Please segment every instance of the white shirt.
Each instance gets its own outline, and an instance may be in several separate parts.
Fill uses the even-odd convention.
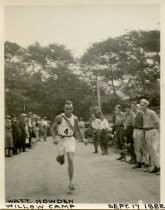
[[[32,121],[30,117],[28,121],[28,126],[31,127],[32,127]]]
[[[46,126],[46,128],[48,124],[47,120],[43,120],[42,122],[42,126]]]
[[[62,121],[58,126],[58,134],[63,136],[67,136],[65,137],[69,136],[73,136],[73,131],[68,124],[68,123],[62,116]],[[75,118],[73,114],[72,115],[70,118],[68,118],[65,116],[72,126],[73,127],[75,126],[75,122],[74,118]],[[63,113],[62,115],[64,115]]]
[[[107,120],[105,119],[101,120],[100,121],[100,130],[105,129],[109,129],[109,124]]]
[[[98,119],[94,119],[96,120],[92,120],[91,123],[92,128],[96,130],[100,129],[100,120]]]

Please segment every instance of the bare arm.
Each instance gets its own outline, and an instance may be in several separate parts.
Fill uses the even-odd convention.
[[[80,129],[78,125],[78,118],[76,116],[74,120],[75,120],[75,134],[77,138],[79,134],[80,135],[81,135],[82,137]]]
[[[58,134],[58,129],[57,131],[58,126],[61,122],[62,121],[61,116],[58,115],[55,119],[51,129],[52,137],[55,139]]]

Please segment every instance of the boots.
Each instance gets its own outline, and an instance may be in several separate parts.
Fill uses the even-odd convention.
[[[119,161],[122,162],[126,162],[126,156],[125,152],[123,152],[123,156],[121,160]]]
[[[136,166],[132,167],[132,169],[141,168],[142,168],[142,166],[141,162],[138,162]]]
[[[120,154],[120,158],[119,156],[116,160],[121,160],[123,157],[123,152],[121,150]]]

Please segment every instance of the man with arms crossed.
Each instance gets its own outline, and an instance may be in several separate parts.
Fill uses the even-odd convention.
[[[82,135],[79,129],[78,124],[78,118],[72,114],[73,110],[73,102],[69,100],[66,100],[64,106],[64,113],[61,114],[56,117],[54,123],[52,127],[52,135],[54,139],[54,143],[57,144],[58,148],[58,155],[56,159],[61,165],[64,164],[65,160],[65,152],[67,155],[68,163],[69,183],[69,190],[74,190],[75,188],[74,184],[73,183],[73,173],[74,171],[73,160],[75,149],[75,136],[76,138],[79,132],[79,135]],[[82,137],[84,142],[86,142],[85,141],[84,137]]]

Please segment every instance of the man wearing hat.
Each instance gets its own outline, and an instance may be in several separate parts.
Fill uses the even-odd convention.
[[[145,139],[148,149],[151,160],[151,167],[148,171],[149,173],[153,173],[157,172],[158,176],[160,173],[160,166],[159,147],[159,132],[160,128],[158,115],[157,115],[155,111],[149,109],[148,107],[149,103],[146,99],[142,99],[140,104],[143,111],[143,126],[145,134]]]

